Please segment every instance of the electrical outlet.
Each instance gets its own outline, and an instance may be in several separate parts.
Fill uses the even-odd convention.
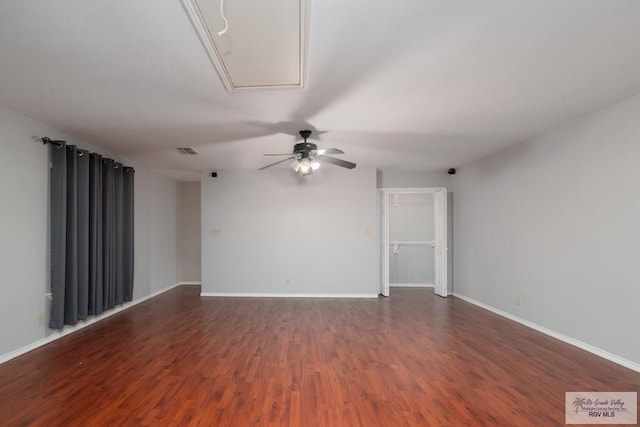
[[[221,234],[221,230],[219,229],[211,229],[210,232],[211,235],[219,235]]]
[[[44,323],[44,313],[43,315],[42,313],[38,315],[37,320],[37,325],[43,325]]]
[[[285,280],[285,285],[288,285],[286,286],[290,285],[290,279],[287,277]]]
[[[515,302],[517,306],[520,306],[522,301],[522,300],[520,296],[517,296]]]

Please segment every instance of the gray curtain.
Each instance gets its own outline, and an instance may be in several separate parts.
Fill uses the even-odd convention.
[[[77,280],[78,284],[77,289],[77,320],[85,320],[88,316],[89,272],[89,240],[90,232],[89,228],[90,224],[89,220],[90,216],[89,207],[90,196],[89,189],[89,169],[90,163],[88,151],[78,149],[76,159],[77,173],[76,177],[77,181],[76,187],[77,195]]]
[[[123,167],[123,205],[122,230],[123,242],[122,256],[123,254],[122,265],[123,295],[124,302],[131,302],[133,298],[134,267],[134,196],[134,169],[130,167]]]
[[[64,325],[65,315],[64,311],[65,303],[66,267],[66,244],[67,204],[66,197],[67,185],[66,150],[65,146],[50,145],[51,173],[51,287],[52,299],[49,328],[60,328]]]
[[[114,185],[114,161],[111,159],[103,159],[103,168],[102,183],[103,199],[102,204],[103,246],[102,250],[103,254],[103,303],[102,310],[107,310],[115,305],[115,258],[116,254],[115,247],[115,208]]]
[[[102,155],[95,153],[90,154],[89,189],[89,264],[88,315],[94,315],[102,314],[103,309],[103,280],[102,231]]]
[[[63,143],[61,147],[51,145],[51,281],[52,300],[50,327],[59,330],[65,325],[73,325],[91,315],[97,315],[126,301],[131,301],[133,290],[133,207],[134,169],[98,155]]]
[[[122,269],[123,261],[123,238],[122,234],[123,230],[122,222],[123,216],[123,174],[122,176],[123,166],[120,162],[114,165],[114,208],[115,219],[114,223],[115,231],[115,263],[114,274],[115,278],[114,282],[115,286],[114,293],[114,303],[119,305],[123,303],[123,273]]]

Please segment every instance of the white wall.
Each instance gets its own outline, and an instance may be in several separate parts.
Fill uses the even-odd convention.
[[[460,169],[454,178],[455,220],[455,262],[456,292],[618,356],[640,364],[640,226],[640,96],[589,115],[532,140]],[[520,306],[515,304],[518,297],[522,298]]]
[[[287,168],[256,172],[219,172],[217,179],[202,175],[202,294],[221,293],[304,294],[358,294],[374,296],[378,294],[378,269],[376,207],[376,172],[371,169],[344,170],[328,166],[307,177],[299,177]]]
[[[180,282],[201,282],[201,186],[200,182],[180,182],[180,239],[179,243],[180,249],[179,253],[180,267]]]
[[[63,139],[80,147],[122,160],[105,150],[0,106],[0,237],[0,335],[0,357],[29,346],[53,333],[47,326],[50,301],[46,297],[49,287],[49,218],[48,213],[49,171],[48,148],[33,140],[32,136],[48,136],[54,139]],[[149,222],[153,209],[169,207],[175,213],[175,193],[176,181],[165,178],[158,180],[155,172],[125,160],[125,163],[136,167],[135,188],[135,259],[134,298],[138,299],[167,284],[175,284],[175,270],[176,260],[167,254],[175,253],[175,215],[157,216]],[[150,251],[152,235],[156,244],[173,244],[173,249]],[[38,324],[38,317],[43,315],[43,324]],[[159,278],[160,274],[166,274],[167,278]]]

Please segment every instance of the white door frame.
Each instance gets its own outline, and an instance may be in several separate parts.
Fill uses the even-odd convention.
[[[380,231],[381,261],[380,294],[384,296],[389,296],[389,254],[390,250],[389,229],[389,210],[390,194],[432,194],[434,198],[434,265],[435,269],[434,286],[434,292],[438,295],[444,297],[448,296],[447,275],[447,192],[445,187],[426,187],[422,188],[379,188],[381,207],[381,224]]]
[[[448,261],[447,256],[448,249],[447,236],[447,193],[446,188],[437,189],[434,195],[434,252],[435,258],[434,265],[435,275],[434,290],[436,294],[442,297],[447,297],[448,293],[447,274],[447,265]]]

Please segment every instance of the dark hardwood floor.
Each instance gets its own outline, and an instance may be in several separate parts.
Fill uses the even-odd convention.
[[[564,425],[564,393],[568,391],[639,391],[640,374],[543,335],[453,297],[442,299],[423,289],[393,289],[391,298],[369,299],[303,299],[199,298],[199,287],[189,286],[175,289],[0,366],[0,426],[40,425],[45,426],[184,426],[193,425],[212,426],[279,425],[304,426],[543,426]]]

